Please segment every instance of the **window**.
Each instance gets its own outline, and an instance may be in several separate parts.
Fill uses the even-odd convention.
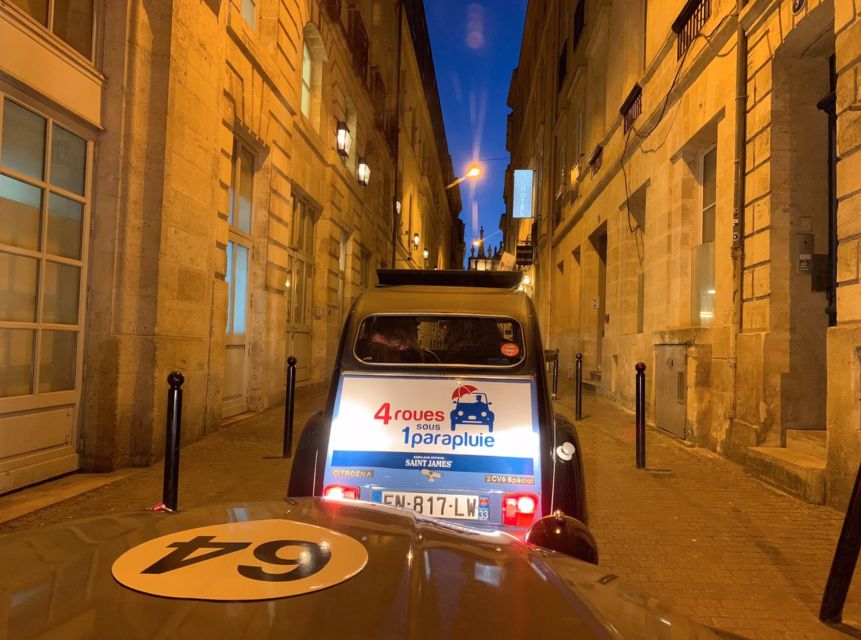
[[[256,12],[256,0],[242,0],[241,5],[241,12],[244,19],[251,28],[255,28]]]
[[[88,142],[55,122],[7,98],[2,100],[0,124],[0,398],[71,390],[75,390],[82,309],[82,278],[87,207]]]
[[[714,242],[715,236],[716,171],[716,146],[712,148],[703,154],[701,172],[702,198],[701,237],[701,243]]]
[[[574,12],[572,39],[572,50],[576,51],[580,39],[584,30],[585,24],[585,0],[579,0],[578,4]]]
[[[315,25],[309,22],[304,26],[303,33],[302,62],[300,79],[300,111],[308,119],[313,130],[320,132],[322,120],[322,86],[323,64],[326,60],[326,49],[319,31]]]
[[[310,325],[312,317],[314,250],[314,237],[315,217],[313,211],[307,202],[301,197],[294,195],[292,219],[291,244],[290,254],[291,258],[291,296],[288,302],[288,323],[295,325]]]
[[[247,331],[248,300],[251,245],[252,206],[253,198],[254,157],[249,149],[237,140],[234,144],[232,163],[232,175],[230,191],[229,223],[229,236],[227,250],[227,270],[225,279],[228,285],[228,308],[226,332],[230,335],[245,335]]]
[[[357,335],[354,352],[359,361],[374,365],[411,364],[455,366],[511,367],[523,362],[524,346],[520,325],[509,318],[470,316],[432,316],[378,315],[365,318]]]
[[[88,59],[92,59],[93,33],[93,0],[11,0],[11,3],[17,6],[54,34]]]
[[[303,43],[302,83],[301,104],[301,111],[305,116],[310,118],[311,93],[312,73],[312,61],[310,52],[307,45]]]
[[[566,38],[559,55],[558,66],[557,70],[558,74],[558,90],[561,90],[564,84],[567,74],[568,48],[568,41]]]
[[[714,250],[716,215],[716,184],[717,150],[713,145],[702,154],[700,160],[701,213],[699,223],[700,244],[693,248],[692,263],[692,324],[705,326],[711,325],[714,318],[715,281],[714,274]]]

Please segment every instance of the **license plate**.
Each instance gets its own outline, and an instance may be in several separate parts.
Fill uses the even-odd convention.
[[[373,501],[388,505],[409,509],[423,515],[452,519],[467,519],[472,520],[487,519],[486,508],[479,508],[479,495],[450,495],[444,494],[378,491],[373,493]]]

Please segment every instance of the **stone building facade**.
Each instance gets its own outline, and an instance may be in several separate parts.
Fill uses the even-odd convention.
[[[561,348],[562,393],[572,391],[574,355],[583,353],[585,381],[626,406],[634,407],[634,363],[646,362],[648,420],[676,436],[744,463],[752,472],[808,500],[841,505],[848,499],[861,456],[861,290],[859,283],[861,103],[861,4],[854,0],[680,0],[661,2],[605,0],[557,0],[529,3],[519,64],[511,80],[508,140],[513,169],[535,170],[535,219],[513,218],[511,180],[507,181],[506,249],[514,253],[517,245],[535,247],[536,262],[528,270],[548,346]]]
[[[422,1],[336,0],[180,0],[47,3],[0,0],[0,256],[0,478],[0,493],[81,467],[95,471],[150,463],[163,455],[168,371],[184,373],[183,442],[195,441],[225,422],[283,402],[288,354],[297,355],[299,386],[325,383],[331,368],[342,323],[354,297],[372,283],[377,266],[444,268],[463,260],[459,191],[444,189],[452,178]],[[338,149],[347,130],[352,145]]]

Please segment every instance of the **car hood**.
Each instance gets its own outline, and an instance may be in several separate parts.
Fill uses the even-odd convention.
[[[339,638],[473,638],[479,634],[495,638],[552,637],[717,638],[711,631],[673,614],[598,567],[531,546],[503,533],[484,533],[415,516],[402,510],[309,498],[283,501],[207,507],[176,513],[149,512],[81,520],[66,525],[0,536],[0,638],[60,637],[67,638]],[[137,592],[116,582],[111,568],[122,554],[160,536],[211,525],[260,520],[289,520],[319,526],[351,537],[367,549],[367,565],[353,577],[318,591],[284,598],[245,602],[166,598]]]

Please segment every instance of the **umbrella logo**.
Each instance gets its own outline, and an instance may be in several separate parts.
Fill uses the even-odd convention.
[[[461,383],[452,394],[452,400],[455,405],[454,409],[450,412],[451,424],[451,430],[455,432],[457,425],[478,425],[487,427],[492,434],[495,415],[490,409],[491,404],[488,399],[486,393],[480,392],[476,386]]]
[[[460,384],[455,390],[452,394],[452,400],[458,400],[464,396],[473,393],[477,391],[477,388],[474,386],[466,384]]]

